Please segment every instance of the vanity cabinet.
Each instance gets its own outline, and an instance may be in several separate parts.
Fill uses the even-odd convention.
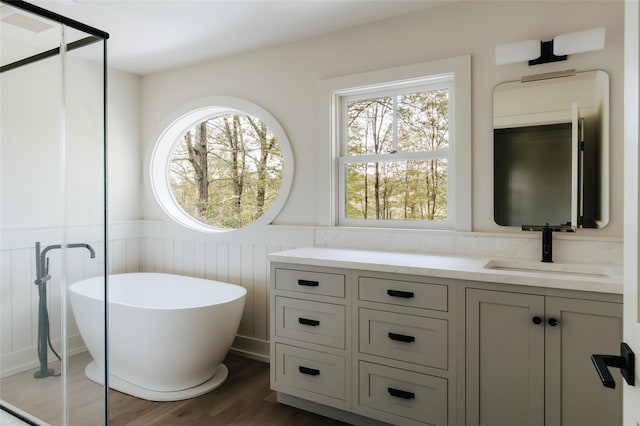
[[[455,387],[452,378],[453,352],[450,347],[453,333],[448,284],[429,278],[392,274],[386,274],[298,265],[273,263],[271,267],[271,388],[281,393],[342,410],[352,417],[341,417],[345,421],[369,425],[374,421],[400,425],[449,425],[455,411],[453,394]],[[336,412],[315,411],[330,416]]]
[[[622,303],[535,294],[466,288],[466,424],[471,425],[582,425],[621,425],[622,405],[620,386],[613,390],[602,387],[589,357],[596,353],[617,353],[622,339]]]
[[[449,345],[453,331],[449,309],[449,286],[440,280],[429,278],[388,274],[357,273],[355,278],[354,315],[358,330],[353,356],[354,368],[354,412],[393,424],[414,425],[449,425],[449,391],[453,391],[450,368],[452,352]]]
[[[275,390],[311,400],[329,406],[344,410],[350,408],[350,383],[348,379],[350,368],[348,361],[350,321],[345,273],[332,271],[325,268],[300,268],[285,266],[272,269],[272,282],[276,285],[272,288],[271,311],[271,386]]]
[[[322,255],[307,265],[297,250],[293,258],[280,254],[270,267],[270,310],[271,384],[280,402],[350,423],[369,426],[386,424],[416,426],[433,425],[481,425],[612,426],[622,424],[621,383],[613,390],[602,386],[590,359],[592,354],[618,354],[621,339],[622,297],[618,294],[590,291],[540,285],[542,278],[534,277],[530,286],[518,275],[519,283],[498,283],[470,279],[486,276],[467,274],[462,278],[440,277],[416,273],[414,265],[423,259],[409,258],[407,267],[375,267],[373,261],[364,264],[362,252],[314,250],[301,252]],[[351,255],[362,263],[345,260]]]

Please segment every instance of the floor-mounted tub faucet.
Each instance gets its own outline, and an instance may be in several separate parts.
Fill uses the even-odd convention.
[[[47,307],[46,294],[46,282],[52,278],[48,273],[49,265],[49,259],[47,255],[49,251],[62,248],[62,245],[52,245],[45,247],[42,251],[40,248],[40,242],[35,242],[36,271],[36,280],[33,282],[38,286],[39,294],[38,327],[38,342],[37,349],[40,365],[40,370],[34,373],[34,378],[42,378],[56,375],[53,369],[49,369],[47,364],[48,360],[47,345],[59,360],[61,360],[60,356],[53,347],[50,340],[49,319]],[[95,258],[95,251],[89,244],[83,243],[67,244],[66,248],[86,248],[89,252],[91,258]]]

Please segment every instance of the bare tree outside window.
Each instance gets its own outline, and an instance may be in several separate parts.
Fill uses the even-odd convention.
[[[282,181],[283,173],[283,159],[278,142],[266,125],[255,117],[244,114],[224,114],[207,119],[187,131],[179,140],[173,152],[169,172],[172,190],[176,201],[185,212],[200,222],[217,228],[234,229],[249,225],[259,218],[271,205],[276,197]]]
[[[345,215],[347,219],[422,221],[447,221],[447,167],[446,152],[449,148],[449,92],[446,88],[346,102],[346,118],[347,132],[345,168]]]

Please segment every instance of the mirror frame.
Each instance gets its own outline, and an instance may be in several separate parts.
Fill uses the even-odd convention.
[[[564,71],[556,78],[530,78],[498,84],[494,90],[493,105],[494,153],[494,221],[500,226],[550,225],[574,230],[579,227],[588,228],[602,228],[609,223],[609,76],[604,70],[582,72]],[[554,164],[556,150],[566,157],[566,146],[554,145],[550,152],[536,153],[534,138],[539,128],[561,124],[570,124],[571,141],[562,140],[561,145],[571,145],[570,163],[566,167],[570,172],[570,182],[566,182],[567,173],[558,173],[559,163]],[[503,145],[507,140],[500,134],[512,132],[512,140],[506,143],[513,144],[519,149]],[[502,150],[516,153],[512,166]],[[553,211],[557,203],[561,203],[564,213],[559,214]],[[539,215],[527,213],[546,204]],[[526,131],[530,132],[527,137],[517,135]],[[552,146],[545,141],[545,151]],[[561,197],[571,197],[569,202]],[[521,208],[517,205],[528,204]]]

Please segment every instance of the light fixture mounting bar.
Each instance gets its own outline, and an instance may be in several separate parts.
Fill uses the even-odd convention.
[[[554,54],[553,40],[548,41],[540,41],[540,57],[528,61],[529,66],[541,64],[560,61],[567,60],[567,55],[562,55],[558,56]]]

